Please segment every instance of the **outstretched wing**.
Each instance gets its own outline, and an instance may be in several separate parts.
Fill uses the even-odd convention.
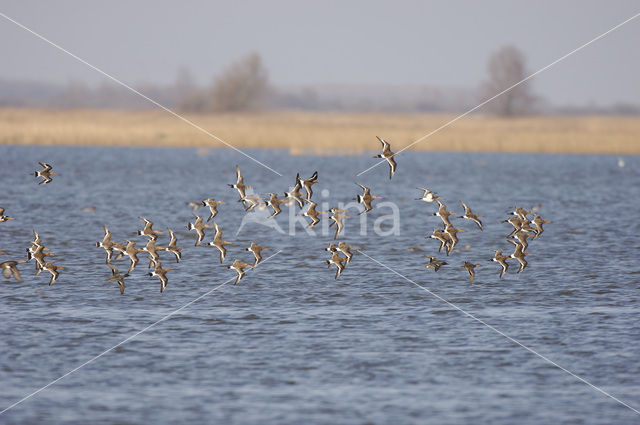
[[[168,232],[170,236],[170,241],[169,245],[171,245],[175,243],[177,243],[177,238],[175,234],[171,229],[167,228]]]
[[[197,233],[197,239],[195,243],[195,246],[201,245],[200,244],[205,236],[205,234],[203,230],[199,228],[195,228],[195,229]]]
[[[112,274],[112,276],[117,276],[115,275],[119,274],[119,270],[114,266],[110,263],[107,263],[107,264],[111,270]]]
[[[380,141],[382,145],[383,151],[390,147],[389,143],[387,142],[383,139],[378,136],[376,136],[379,141]]]
[[[397,166],[397,164],[394,158],[393,157],[389,157],[385,159],[388,161],[390,168],[390,179],[392,178],[396,170]]]
[[[241,173],[238,165],[236,165],[236,172],[237,180],[236,185],[240,185],[244,184],[243,181],[243,177]]]
[[[217,244],[216,246],[220,252],[220,261],[221,263],[224,261],[226,254],[226,248],[222,245],[218,246]]]
[[[15,279],[20,282],[24,281],[23,280],[16,266],[15,266],[11,268],[11,270]]]

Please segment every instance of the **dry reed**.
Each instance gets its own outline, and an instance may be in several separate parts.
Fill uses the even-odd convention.
[[[450,120],[455,116],[428,114],[386,114],[272,112],[253,114],[186,115],[188,119],[238,148],[270,148],[287,149],[293,154],[356,154],[368,150],[377,150],[379,145],[374,136],[378,135],[390,141],[396,150],[404,147]],[[508,120],[474,114],[464,118],[415,145],[413,150],[453,151],[636,154],[640,153],[640,119],[633,117],[528,117]],[[223,144],[163,111],[75,110],[0,109],[0,144],[83,145],[128,146],[224,147]]]

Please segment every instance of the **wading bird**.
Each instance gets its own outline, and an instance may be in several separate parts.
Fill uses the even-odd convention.
[[[434,216],[436,216],[440,217],[442,221],[445,226],[450,225],[451,225],[451,223],[449,219],[449,216],[454,215],[454,213],[447,210],[446,206],[439,200],[436,200],[437,204],[438,202],[439,207],[437,212],[433,213]]]
[[[429,268],[434,269],[435,272],[437,272],[441,266],[449,264],[446,261],[438,260],[437,261],[436,257],[430,256],[425,256],[430,259],[429,263],[425,265],[425,268]]]
[[[374,158],[382,158],[386,160],[390,167],[389,178],[391,179],[396,171],[397,165],[396,161],[395,161],[394,157],[397,153],[392,152],[390,148],[390,144],[381,138],[376,136],[382,145],[382,153],[378,155],[374,156]]]
[[[210,215],[207,220],[208,221],[212,220],[218,213],[217,209],[219,205],[221,205],[225,203],[224,201],[216,201],[216,200],[212,198],[208,198],[202,201],[202,205],[208,207],[210,211]]]
[[[228,266],[227,267],[227,268],[235,270],[237,274],[236,281],[235,279],[234,285],[237,285],[239,282],[244,276],[245,275],[244,268],[248,267],[253,268],[250,264],[244,263],[240,260],[239,259],[235,259],[232,265]]]
[[[163,234],[163,232],[161,231],[153,230],[152,228],[154,223],[151,221],[143,217],[139,217],[139,219],[143,221],[145,224],[143,230],[139,230],[137,233],[138,235],[145,236],[149,238],[154,241],[157,240],[158,234]]]
[[[284,192],[285,197],[286,197],[290,200],[294,200],[299,206],[302,210],[303,206],[303,200],[301,196],[301,193],[299,192],[302,187],[300,180],[299,172],[296,176],[296,183],[294,187],[292,188],[290,192]]]
[[[9,279],[13,276],[19,283],[23,281],[16,265],[27,262],[24,259],[16,261],[7,261],[0,263],[0,268],[2,271],[3,276],[7,279]]]
[[[329,268],[333,263],[337,268],[335,279],[338,278],[346,266],[345,262],[347,261],[347,257],[341,257],[337,248],[335,244],[331,243],[329,247],[324,250],[331,252],[331,257],[329,260],[325,260]]]
[[[337,225],[335,234],[333,239],[337,239],[338,235],[343,231],[344,225],[343,221],[346,219],[351,218],[346,214],[347,210],[340,209],[336,208],[333,208],[329,210],[332,214],[330,218],[333,222],[329,226]]]
[[[113,247],[115,243],[111,241],[112,234],[105,225],[103,226],[104,232],[104,236],[102,242],[96,242],[96,247],[102,247],[106,252],[106,261],[107,263],[111,262],[113,254]]]
[[[242,201],[245,198],[246,194],[246,189],[251,189],[252,187],[244,184],[244,180],[238,165],[236,165],[236,173],[237,179],[235,184],[229,184],[227,185],[237,190]]]
[[[222,240],[222,232],[221,228],[216,224],[218,223],[213,222],[213,226],[215,229],[215,233],[214,238],[212,242],[206,244],[210,246],[215,246],[220,252],[220,262],[222,263],[224,260],[227,252],[225,246],[223,245],[232,244],[232,242]]]
[[[528,263],[524,257],[532,255],[525,252],[524,251],[521,243],[512,239],[508,239],[508,242],[512,243],[515,247],[514,252],[509,258],[514,258],[519,262],[520,266],[517,273],[521,272],[527,267]]]
[[[43,168],[43,170],[39,171],[35,171],[34,174],[36,178],[40,177],[44,179],[39,183],[40,185],[49,183],[52,181],[51,176],[53,175],[57,175],[56,173],[51,171],[52,170],[52,166],[46,163],[40,162],[39,163]]]
[[[344,242],[343,241],[339,242],[337,247],[336,249],[341,252],[346,256],[346,260],[345,267],[349,264],[353,256],[353,254],[350,250],[356,248],[353,246],[348,245]]]
[[[158,262],[155,267],[153,271],[148,273],[149,276],[157,276],[160,280],[161,284],[161,288],[160,292],[163,293],[166,287],[168,282],[168,277],[167,279],[166,273],[171,272],[173,272],[173,270],[169,268],[165,269],[162,268],[162,264]]]
[[[543,224],[547,223],[551,223],[551,221],[542,219],[540,215],[536,214],[534,214],[534,218],[532,221],[536,228],[536,233],[533,239],[535,239],[542,234],[544,230],[543,228]]]
[[[322,211],[317,211],[316,209],[317,205],[318,204],[310,200],[304,199],[305,202],[309,203],[309,206],[306,211],[299,215],[305,216],[311,219],[311,223],[309,223],[307,227],[312,227],[316,225],[316,224],[320,222],[318,215],[326,212]]]
[[[474,214],[470,208],[462,201],[459,201],[460,203],[463,207],[465,211],[464,215],[460,216],[460,218],[462,218],[470,220],[476,223],[480,229],[481,230],[483,230],[483,225],[479,218],[483,216]]]
[[[506,261],[511,258],[510,256],[506,256],[502,255],[502,251],[498,250],[495,250],[495,254],[493,258],[488,261],[490,261],[499,263],[501,266],[501,270],[499,276],[501,279],[506,272],[507,272],[509,265]]]
[[[477,267],[481,265],[479,264],[474,264],[468,261],[465,261],[464,265],[460,266],[462,268],[466,270],[469,274],[469,283],[472,284],[474,280],[475,274],[475,267]]]
[[[246,250],[252,252],[254,256],[255,260],[253,266],[252,264],[252,268],[255,268],[262,260],[262,258],[261,251],[266,250],[268,250],[268,248],[260,245],[252,241],[250,247],[246,248]]]
[[[55,265],[51,262],[46,262],[42,269],[47,271],[51,274],[51,278],[49,282],[49,286],[53,285],[60,273],[56,270],[61,270],[65,268],[60,266]]]
[[[125,290],[125,283],[124,278],[130,275],[128,274],[122,275],[117,268],[110,263],[107,263],[111,271],[112,275],[111,277],[106,280],[112,282],[117,282],[118,285],[120,290],[121,295],[124,294]]]
[[[181,259],[181,252],[180,252],[183,248],[177,246],[177,238],[175,234],[171,229],[167,228],[167,230],[170,236],[170,241],[168,245],[165,249],[165,250],[174,254],[176,258],[176,262],[179,263]]]
[[[196,247],[201,243],[205,235],[204,229],[213,227],[210,225],[204,223],[202,217],[195,215],[194,216],[196,219],[194,223],[189,222],[187,226],[187,230],[195,230],[197,234],[197,238],[195,244]]]
[[[306,199],[311,201],[311,197],[313,193],[313,192],[311,188],[312,185],[317,183],[318,173],[316,170],[309,179],[299,179],[300,182],[306,191],[307,195]]]
[[[8,216],[4,215],[5,209],[6,208],[0,207],[0,223],[5,222],[15,218]]]
[[[436,193],[426,188],[415,188],[424,192],[423,196],[420,198],[416,198],[416,200],[420,200],[426,202],[432,202],[436,200],[441,199],[439,196],[436,196]]]
[[[357,215],[360,215],[369,211],[372,210],[371,202],[375,199],[383,199],[382,197],[378,196],[371,195],[370,188],[364,186],[356,183],[364,191],[363,195],[357,195],[355,199],[358,203],[362,203],[364,205],[365,209]]]
[[[275,193],[269,193],[270,197],[268,201],[267,200],[266,205],[271,207],[273,209],[273,213],[267,218],[271,218],[276,216],[280,214],[281,212],[280,204],[286,202],[286,200],[282,200],[278,199],[278,195]]]
[[[127,244],[125,248],[124,254],[130,258],[130,265],[127,274],[130,274],[137,264],[139,260],[136,254],[144,250],[142,249],[136,248],[136,242],[134,241],[127,240]]]

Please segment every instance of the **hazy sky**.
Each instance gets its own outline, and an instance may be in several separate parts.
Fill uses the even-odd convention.
[[[529,70],[533,72],[640,11],[640,1],[400,1],[392,2],[356,1],[160,1],[156,0],[93,2],[82,1],[2,1],[0,11],[125,82],[132,83],[147,81],[162,83],[173,81],[180,67],[189,68],[200,83],[208,83],[214,75],[236,58],[254,50],[262,53],[273,83],[283,85],[326,83],[406,83],[442,86],[474,87],[486,74],[486,61],[490,52],[505,44],[514,44],[526,53]],[[535,92],[556,103],[609,103],[617,101],[640,103],[640,17],[534,78]],[[0,16],[0,78],[63,82],[73,79],[95,83],[105,78]]]

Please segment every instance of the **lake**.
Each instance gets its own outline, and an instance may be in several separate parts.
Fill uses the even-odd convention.
[[[223,149],[83,148],[0,145],[0,204],[13,219],[0,225],[0,261],[24,258],[35,228],[64,270],[52,287],[47,271],[35,277],[33,261],[19,265],[24,283],[0,278],[0,411],[187,304],[205,296],[0,415],[0,423],[90,423],[363,424],[414,423],[535,424],[543,423],[614,424],[638,423],[638,414],[495,331],[501,332],[631,406],[640,409],[640,273],[637,210],[640,205],[640,158],[627,155],[621,168],[616,156],[406,152],[398,157],[398,171],[390,182],[386,163],[356,178],[357,174],[377,162],[370,155],[343,157],[290,156],[287,151],[259,150],[247,152],[284,175],[279,176],[234,151]],[[305,231],[297,208],[283,206],[283,214],[264,222],[264,212],[245,214],[234,188],[236,163],[256,193],[283,192],[293,185],[297,171],[304,179],[319,171],[313,197],[321,209],[347,204],[361,192],[355,181],[369,187],[380,198],[369,213],[359,216],[353,204],[341,239],[360,249],[337,281],[325,262],[334,231],[325,214],[313,233]],[[135,234],[143,225],[138,216],[150,218],[158,231],[175,230],[184,260],[177,265],[172,254],[161,252],[162,265],[175,269],[163,294],[157,278],[148,276],[146,254],[126,281],[126,293],[121,295],[105,263],[104,249],[95,247],[107,225],[117,241],[135,240],[141,248],[146,239]],[[534,207],[549,223],[540,237],[529,242],[529,266],[518,275],[515,259],[501,280],[497,263],[488,262],[496,248],[511,254],[513,247],[505,240],[511,225],[502,222],[512,206]],[[452,217],[452,223],[465,231],[451,256],[437,252],[438,242],[427,237],[440,224],[435,205],[414,200],[422,195],[416,187],[427,187],[439,193],[450,210],[462,215],[461,199],[483,217],[484,231],[468,220]],[[209,197],[226,201],[215,220],[231,243],[223,264],[214,246],[194,246],[195,234],[186,228],[194,213],[185,203]],[[236,257],[251,263],[250,240],[269,247],[263,257],[274,255],[233,286],[234,271],[226,268]],[[37,185],[38,160],[50,163],[58,174],[48,185]],[[480,264],[473,286],[461,266],[466,260]],[[437,273],[425,268],[428,254],[448,261]],[[496,329],[491,329],[433,295],[435,294]],[[124,259],[114,263],[124,272],[129,264]],[[157,239],[161,246],[168,244],[166,232]],[[213,230],[206,229],[205,243],[213,238]],[[204,206],[197,214],[209,217]]]

